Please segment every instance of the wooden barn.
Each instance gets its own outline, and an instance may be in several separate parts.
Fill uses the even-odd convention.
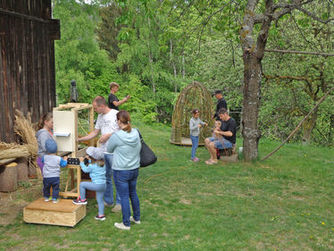
[[[14,123],[14,113],[15,109],[19,109],[25,116],[29,111],[33,122],[37,122],[41,115],[52,110],[56,103],[55,76],[54,40],[60,39],[60,24],[59,20],[52,19],[52,9],[51,0],[0,0],[0,110],[0,141],[7,142],[14,142],[16,139],[13,129]]]

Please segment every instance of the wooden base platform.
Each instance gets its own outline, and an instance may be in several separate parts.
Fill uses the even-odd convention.
[[[186,146],[192,146],[192,143],[190,138],[182,137],[181,138],[181,142],[175,142],[171,140],[170,139],[170,143],[177,145]],[[199,143],[199,146],[204,146],[204,143]]]
[[[23,220],[28,223],[46,224],[53,225],[66,226],[73,227],[82,219],[86,216],[86,205],[77,205],[73,204],[72,200],[66,199],[59,199],[59,203],[54,203],[51,201],[45,203],[44,198],[40,198],[25,207],[23,213]]]

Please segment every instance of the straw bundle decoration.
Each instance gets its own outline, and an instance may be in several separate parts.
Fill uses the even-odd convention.
[[[14,127],[14,131],[21,137],[22,141],[26,144],[26,148],[29,152],[32,158],[37,156],[38,146],[37,140],[35,136],[35,131],[32,126],[30,114],[27,115],[28,119],[26,119],[21,111],[17,110],[15,112],[15,118],[16,118]]]
[[[6,143],[0,142],[0,159],[8,159],[15,158],[26,157],[30,156],[30,153],[27,147],[27,145],[21,145],[12,143],[8,144]]]

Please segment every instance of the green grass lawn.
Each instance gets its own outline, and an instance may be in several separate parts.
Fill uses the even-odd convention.
[[[199,164],[189,161],[191,148],[169,144],[170,127],[145,127],[139,125],[143,137],[158,155],[158,162],[153,166],[141,169],[137,187],[141,206],[141,225],[133,225],[130,231],[119,231],[112,224],[121,221],[121,214],[113,214],[108,207],[106,211],[106,221],[100,222],[93,219],[97,212],[95,199],[90,200],[87,209],[87,216],[74,228],[29,224],[23,223],[22,212],[14,223],[5,227],[0,227],[0,250],[16,249],[53,250],[109,250],[118,248],[122,250],[328,250],[334,250],[334,149],[296,144],[288,144],[266,161],[251,163],[244,162],[207,166],[203,161],[210,156],[204,147],[198,149]],[[279,143],[261,139],[259,149],[261,158],[276,147]]]

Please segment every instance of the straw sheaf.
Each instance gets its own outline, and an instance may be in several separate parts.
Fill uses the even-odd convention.
[[[35,131],[32,126],[30,114],[27,115],[28,119],[26,119],[22,113],[18,110],[16,110],[15,113],[15,118],[16,118],[15,122],[14,131],[21,137],[22,141],[26,144],[24,147],[29,153],[30,156],[33,157],[37,156],[38,146],[38,144],[35,135]]]
[[[15,158],[26,157],[30,156],[30,153],[27,146],[29,145],[20,145],[12,143],[10,144],[0,142],[0,159],[8,159]]]

